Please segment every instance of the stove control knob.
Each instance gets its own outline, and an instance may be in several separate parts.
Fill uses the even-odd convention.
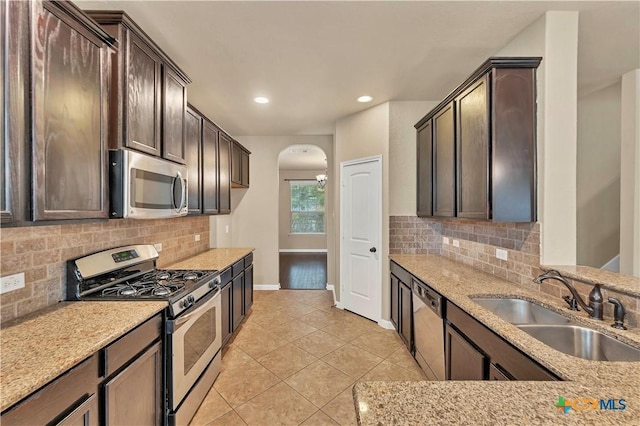
[[[213,281],[214,286],[215,285],[217,285],[221,284],[221,278],[218,276],[216,276]]]
[[[187,308],[189,308],[192,304],[192,303],[187,296],[182,302],[182,307],[186,309]]]
[[[195,302],[195,298],[194,295],[190,295],[189,294],[188,299],[191,304]]]

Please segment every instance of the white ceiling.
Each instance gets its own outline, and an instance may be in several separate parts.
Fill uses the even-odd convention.
[[[320,148],[314,145],[293,145],[288,147],[279,154],[279,169],[286,170],[322,170],[327,168],[327,157],[324,151]]]
[[[336,119],[389,100],[440,100],[488,57],[495,53],[520,31],[548,10],[579,10],[579,91],[591,91],[616,82],[624,72],[640,67],[640,2],[636,1],[466,1],[363,1],[343,2],[321,1],[76,1],[81,8],[125,10],[194,81],[188,88],[189,101],[234,136],[261,135],[332,134]],[[359,104],[355,99],[364,93],[375,97],[371,104]],[[265,105],[253,103],[255,96],[266,96],[272,101]]]

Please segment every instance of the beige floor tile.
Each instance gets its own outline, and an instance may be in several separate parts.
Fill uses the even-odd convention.
[[[246,424],[237,414],[235,411],[230,411],[207,425],[208,426],[245,426]]]
[[[426,380],[426,378],[420,369],[409,370],[399,366],[387,360],[385,360],[359,379],[362,381],[415,381]]]
[[[285,379],[295,373],[317,360],[317,358],[309,353],[291,344],[288,344],[258,359],[261,364],[281,379]]]
[[[350,344],[348,344],[323,357],[322,360],[332,366],[347,374],[355,379],[359,378],[379,364],[383,359],[363,349]]]
[[[390,356],[394,352],[402,345],[402,342],[395,331],[390,331],[386,332],[370,332],[350,342],[354,345],[362,348],[383,358]]]
[[[287,322],[292,320],[293,318],[287,315],[280,310],[269,310],[267,311],[260,311],[252,312],[245,321],[248,323],[257,324],[264,328],[269,329],[274,326],[283,323]]]
[[[282,307],[281,311],[290,316],[294,318],[299,318],[312,312],[318,309],[314,307],[303,303],[295,303],[297,304],[292,304]]]
[[[310,305],[319,309],[327,309],[332,307],[335,305],[335,301],[334,301],[331,293],[327,294],[324,294],[320,296],[313,295],[308,297],[303,300],[303,303]]]
[[[387,329],[382,328],[375,322],[366,318],[360,316],[356,314],[350,312],[346,319],[348,323],[350,323],[359,326],[365,330],[370,331],[384,332]]]
[[[214,388],[212,388],[207,395],[190,423],[190,426],[203,426],[208,424],[214,420],[232,410],[232,409]]]
[[[346,342],[336,337],[319,330],[308,335],[293,341],[292,343],[296,346],[318,357],[322,357],[346,344]]]
[[[328,326],[322,328],[322,332],[323,331],[348,342],[354,340],[359,337],[372,331],[361,325],[350,322],[346,320],[341,321],[335,322]]]
[[[352,392],[352,386],[349,386],[346,390],[341,393],[335,398],[322,408],[322,411],[329,416],[339,424],[343,426],[357,426],[357,420],[354,402]]]
[[[406,348],[407,347],[402,346],[397,350],[390,355],[387,359],[389,361],[404,368],[409,369],[419,368],[419,366],[413,357]]]
[[[222,358],[222,370],[224,370],[252,361],[253,359],[238,347],[234,345],[229,345],[223,349]]]
[[[299,318],[301,320],[317,328],[323,328],[336,323],[345,319],[346,314],[342,311],[336,308],[332,308],[332,309],[328,311],[322,310],[316,310],[310,313]]]
[[[318,329],[306,323],[296,319],[280,324],[270,328],[270,332],[271,332],[288,341],[291,341],[317,331]]]
[[[256,359],[269,353],[287,344],[289,341],[269,332],[265,332],[254,336],[250,339],[245,339],[239,340],[240,336],[234,341],[234,345],[237,346],[253,358]]]
[[[354,379],[327,364],[319,360],[312,364],[285,380],[286,383],[319,408],[323,406],[354,382]]]
[[[302,426],[332,426],[339,425],[323,412],[319,410],[313,415],[300,425]]]
[[[317,408],[285,383],[281,382],[242,405],[236,408],[238,415],[249,425],[255,425],[259,426],[268,425],[297,425],[312,415],[317,409]]]
[[[252,359],[251,361],[223,371],[222,370],[214,384],[214,388],[232,407],[236,407],[266,390],[281,381],[264,367]]]

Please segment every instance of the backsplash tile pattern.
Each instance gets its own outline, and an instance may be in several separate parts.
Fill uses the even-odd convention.
[[[158,266],[163,267],[182,259],[198,254],[209,249],[209,216],[204,216],[165,219],[147,220],[116,219],[104,222],[10,228],[1,228],[0,233],[0,275],[5,276],[21,272],[25,272],[25,288],[0,295],[0,323],[21,316],[44,307],[52,305],[65,298],[66,260],[104,249],[133,244],[141,244],[162,243],[163,249],[158,260]],[[200,234],[200,241],[194,241],[194,234]]]
[[[555,280],[546,280],[538,285],[531,280],[543,272],[540,268],[540,227],[538,223],[499,223],[458,219],[420,218],[413,216],[391,216],[389,225],[390,233],[389,241],[391,254],[438,254],[533,290],[559,297],[570,294],[563,284]],[[640,322],[640,299],[612,289],[601,289],[605,301],[610,297],[616,297],[624,304],[627,313],[625,323],[636,328]],[[584,299],[588,301],[588,294],[594,286],[576,280],[568,279]],[[613,304],[605,303],[605,321],[610,321],[613,316]],[[507,261],[496,258],[496,248],[507,250]],[[449,238],[449,244],[442,243],[443,237]],[[453,246],[453,240],[458,240],[459,247]]]

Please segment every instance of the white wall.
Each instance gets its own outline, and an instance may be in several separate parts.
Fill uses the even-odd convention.
[[[428,112],[440,102],[438,101],[391,101],[389,110],[389,215],[393,216],[402,215],[416,216],[416,172],[417,162],[416,141],[416,132],[414,125]]]
[[[582,96],[578,100],[577,191],[577,264],[600,268],[620,253],[620,185],[621,83],[619,82],[601,90]]]
[[[621,202],[620,209],[621,213],[620,222],[621,229],[620,240],[620,273],[640,277],[640,68],[625,74],[622,78],[621,129]]]
[[[576,177],[577,137],[577,69],[578,12],[549,11],[519,34],[498,52],[495,56],[542,56],[543,60],[537,72],[537,109],[538,219],[541,225],[541,264],[563,264],[572,265],[576,263]]]
[[[250,189],[232,189],[231,244],[219,244],[225,237],[220,234],[229,217],[213,216],[211,220],[216,229],[217,246],[254,247],[254,280],[256,284],[279,284],[279,261],[278,256],[279,234],[279,212],[278,157],[281,151],[291,145],[300,144],[316,145],[327,153],[329,168],[328,173],[330,177],[333,172],[332,167],[333,137],[328,136],[255,136],[237,137],[238,141],[252,152],[250,159]],[[328,244],[331,251],[333,226],[332,212],[329,212],[327,225],[329,235]],[[328,278],[330,282],[335,274],[335,265],[328,258]],[[330,179],[326,185],[330,186],[334,180]]]
[[[280,211],[279,218],[279,250],[311,250],[316,249],[323,250],[327,250],[327,234],[290,234],[291,219],[290,204],[291,200],[290,195],[290,184],[286,179],[306,179],[316,181],[315,175],[324,173],[324,170],[286,170],[280,169],[279,178],[279,207]],[[329,198],[329,193],[325,192],[325,200]],[[333,180],[333,177],[328,178]]]

